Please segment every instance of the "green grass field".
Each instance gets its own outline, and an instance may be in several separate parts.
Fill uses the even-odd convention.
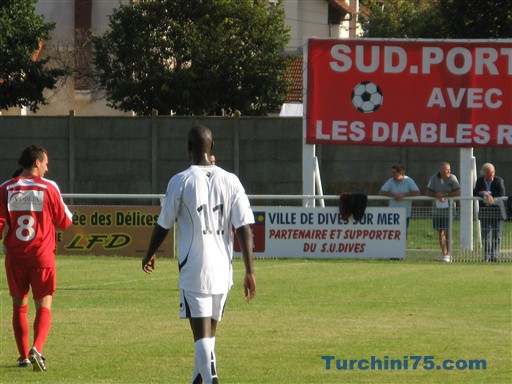
[[[425,249],[438,248],[438,237],[437,232],[432,229],[432,218],[420,219],[411,220],[410,226],[407,233],[407,244],[406,246],[407,250],[416,249]],[[503,245],[508,245],[508,243],[512,233],[512,221],[504,221],[502,236]],[[453,247],[455,250],[459,249],[460,231],[460,221],[456,220],[455,219],[453,227],[453,241],[454,239]],[[474,238],[476,239],[478,236],[475,223],[474,228]]]
[[[293,260],[255,260],[259,293],[252,304],[244,303],[242,290],[243,264],[235,259],[235,282],[217,336],[217,356],[220,383],[512,383],[512,264],[476,264],[458,263],[446,264],[424,261]],[[177,260],[159,259],[155,274],[148,276],[141,271],[139,259],[123,258],[59,256],[58,261],[58,286],[53,309],[53,326],[44,351],[49,371],[41,373],[15,367],[17,353],[11,329],[11,303],[6,286],[5,273],[0,277],[0,383],[188,383],[191,375],[193,356],[192,336],[187,321],[178,319]],[[433,356],[436,366],[444,360],[486,360],[486,369],[461,370],[423,369],[423,362],[414,370],[409,359],[409,370],[339,370],[334,366],[328,371],[324,356],[333,356],[337,359],[401,359],[405,356]],[[35,311],[31,302],[30,316],[31,322]]]

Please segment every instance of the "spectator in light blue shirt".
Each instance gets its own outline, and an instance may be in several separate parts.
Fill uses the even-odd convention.
[[[403,199],[406,197],[418,196],[420,193],[419,188],[412,178],[405,175],[405,167],[401,164],[396,164],[392,166],[392,177],[387,180],[381,188],[379,192],[379,195],[390,197],[392,198],[389,202],[390,207],[406,207],[407,227],[409,226],[409,221],[412,210],[412,199]]]

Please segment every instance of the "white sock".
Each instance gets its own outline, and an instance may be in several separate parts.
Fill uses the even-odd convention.
[[[210,337],[211,355],[211,366],[212,378],[215,379],[217,378],[216,356],[215,353],[215,337],[211,338]]]
[[[203,380],[204,384],[212,384],[212,373],[211,369],[212,355],[211,342],[209,338],[198,339],[194,344],[195,358],[196,364],[199,372]]]
[[[197,360],[194,356],[194,367],[191,384],[193,384],[202,383],[202,379],[200,375],[198,366],[197,361]]]

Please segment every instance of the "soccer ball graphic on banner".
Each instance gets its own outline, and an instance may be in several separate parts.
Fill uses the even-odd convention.
[[[379,86],[372,82],[368,81],[363,81],[355,86],[352,92],[352,102],[357,110],[363,113],[372,113],[379,109],[383,102],[383,95],[381,90]]]

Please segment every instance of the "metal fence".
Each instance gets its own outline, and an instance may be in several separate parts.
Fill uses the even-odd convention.
[[[449,252],[453,262],[488,262],[485,258],[484,245],[482,239],[480,222],[478,218],[478,198],[450,198],[450,210],[448,230],[449,238]],[[406,237],[406,258],[410,260],[438,260],[442,255],[438,232],[433,227],[433,198],[422,196],[407,198],[413,201],[413,205]],[[504,212],[507,217],[503,222],[502,235],[500,241],[500,252],[496,262],[501,263],[512,262],[512,217],[510,212],[506,212],[505,204],[507,197],[496,199],[502,201],[504,205]],[[473,207],[471,244],[461,244],[461,200],[471,201]],[[391,198],[379,196],[368,196],[368,206],[386,206]],[[322,205],[325,200],[338,200],[339,196],[329,196],[327,197],[315,197]]]
[[[407,258],[429,260],[436,260],[441,255],[441,251],[438,234],[433,228],[432,217],[432,207],[413,207],[407,235],[406,250]],[[460,234],[460,207],[456,206],[453,210],[453,216],[451,221],[449,230],[452,234],[450,247],[453,262],[485,262],[483,243],[481,236],[479,223],[476,210],[473,215],[473,227],[472,246],[467,249],[461,249]],[[504,222],[501,240],[501,250],[497,262],[512,262],[512,221],[508,220]]]
[[[433,198],[422,196],[408,198],[414,201],[409,226],[407,230],[406,253],[406,258],[412,260],[437,260],[441,254],[438,232],[433,229],[432,217],[433,213]],[[460,198],[453,198],[449,200],[457,203],[452,205],[449,223],[449,230],[451,241],[449,246],[453,262],[485,262],[483,244],[480,234],[480,228],[476,206],[473,213],[473,233],[471,246],[461,247],[460,226],[461,228]],[[288,195],[249,195],[251,202],[271,202],[282,201],[284,205],[301,205],[315,201],[318,206],[338,204],[339,196],[331,195],[326,196]],[[117,200],[130,204],[131,201],[144,199],[148,200],[159,201],[165,196],[161,194],[148,194],[144,195],[136,194],[62,194],[69,203],[71,201],[77,203],[82,199]],[[512,262],[512,219],[510,215],[504,222],[501,240],[501,251],[497,262],[502,263]],[[368,206],[387,206],[390,198],[379,196],[368,196]],[[464,200],[476,201],[476,198],[465,198]]]
[[[436,261],[441,255],[438,232],[434,230],[432,221],[433,211],[433,198],[420,196],[408,199],[414,200],[406,238],[406,258],[409,260]],[[453,204],[449,222],[449,230],[451,240],[449,247],[453,262],[466,262],[477,263],[486,262],[478,217],[477,208],[474,209],[472,223],[472,240],[470,246],[461,244],[461,211],[458,197],[453,199],[458,204]],[[98,201],[98,205],[108,205],[113,201],[123,205],[132,205],[159,204],[164,196],[163,194],[62,194],[68,205],[80,204],[81,200]],[[299,206],[306,202],[310,204],[314,201],[319,205],[334,205],[339,203],[339,196],[330,195],[326,196],[292,195],[250,195],[249,197],[253,205],[276,205],[276,202],[284,202],[280,206]],[[512,263],[512,218],[509,212],[508,217],[503,223],[500,254],[496,262],[501,263]],[[379,196],[368,196],[368,206],[383,207],[387,206],[390,198]],[[0,254],[3,254],[3,247],[0,247]],[[476,200],[470,198],[465,200]]]
[[[450,210],[448,228],[448,236],[449,240],[448,247],[453,262],[486,262],[480,222],[478,218],[478,198],[450,198]],[[406,248],[406,258],[414,260],[438,260],[442,255],[438,231],[434,230],[433,221],[433,198],[422,196],[410,198],[414,200],[407,233]],[[500,241],[500,252],[496,262],[512,262],[512,218],[503,205],[504,212],[507,217],[503,222],[502,235]],[[461,200],[471,201],[473,207],[471,229],[472,234],[470,244],[463,244],[461,240],[461,219]],[[373,206],[385,206],[390,198],[384,198],[380,196],[369,196],[369,204]],[[505,204],[507,197],[499,199]]]

